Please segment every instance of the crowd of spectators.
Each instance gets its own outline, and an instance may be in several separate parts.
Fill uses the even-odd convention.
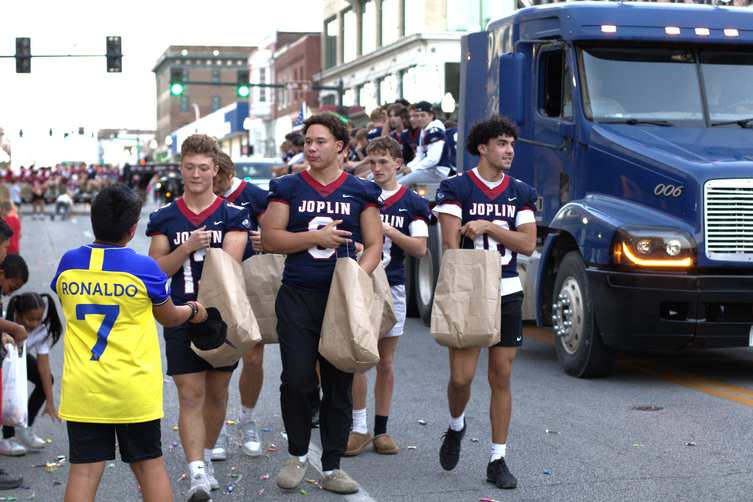
[[[394,138],[401,145],[403,161],[398,173],[398,182],[411,188],[420,183],[438,183],[456,173],[456,158],[457,124],[451,120],[441,121],[436,118],[433,105],[427,101],[422,101],[412,104],[404,100],[398,100],[397,102],[375,108],[369,115],[369,121],[364,128],[356,128],[351,120],[346,122],[351,133],[347,159],[343,166],[344,171],[355,176],[368,179],[372,177],[366,150],[369,143],[376,138],[387,136]],[[270,168],[276,178],[308,169],[308,163],[303,153],[304,139],[299,133],[291,132],[286,136],[281,148],[283,164]]]
[[[18,172],[14,172],[9,168],[0,169],[0,182],[9,186],[10,196],[20,214],[20,206],[22,201],[32,202],[33,209],[32,214],[32,219],[43,219],[45,212],[45,202],[54,201],[56,206],[54,215],[62,211],[64,219],[69,213],[69,209],[76,197],[86,194],[94,195],[103,188],[121,180],[122,176],[120,169],[109,165],[88,164],[82,163],[61,163],[53,167],[27,167],[22,166]]]

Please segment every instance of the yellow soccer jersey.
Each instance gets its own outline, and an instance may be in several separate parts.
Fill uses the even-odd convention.
[[[138,254],[131,249],[114,246],[86,245],[66,253],[60,263],[51,287],[59,296],[66,320],[64,343],[64,359],[59,416],[66,420],[91,423],[136,423],[154,420],[163,417],[162,376],[160,347],[152,307],[164,304],[171,295],[166,276],[152,258]]]

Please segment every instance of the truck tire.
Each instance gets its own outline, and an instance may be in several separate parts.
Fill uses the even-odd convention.
[[[425,325],[429,326],[431,321],[431,311],[433,302],[434,292],[438,278],[441,259],[439,256],[439,241],[438,228],[435,224],[428,227],[428,234],[426,254],[419,260],[415,269],[415,280],[414,284],[416,293],[415,295],[417,304],[418,313]]]
[[[406,303],[406,317],[419,317],[416,297],[415,276],[414,270],[418,267],[418,260],[410,255],[406,255],[404,262],[405,266],[406,282],[405,281]]]
[[[606,346],[602,339],[596,322],[591,294],[584,262],[576,250],[567,254],[559,265],[554,288],[552,317],[557,357],[562,367],[569,375],[581,378],[603,377],[610,372],[616,360],[617,351]]]

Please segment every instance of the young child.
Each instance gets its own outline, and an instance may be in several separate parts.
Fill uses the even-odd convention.
[[[140,485],[143,500],[150,502],[174,500],[162,456],[160,420],[163,415],[162,376],[161,357],[155,319],[164,326],[176,326],[187,321],[202,322],[207,316],[205,309],[194,301],[178,307],[172,303],[167,278],[155,261],[126,247],[134,236],[141,213],[141,198],[122,182],[101,190],[92,203],[91,218],[94,242],[69,251],[63,257],[50,287],[59,295],[65,318],[64,359],[59,416],[67,422],[70,450],[70,470],[64,501],[93,501],[107,461],[115,458],[116,434],[122,460],[130,465]]]
[[[10,296],[26,284],[29,278],[29,271],[26,262],[22,256],[18,254],[11,254],[9,253],[0,265],[0,295],[4,296]],[[2,307],[2,301],[0,296],[0,307]]]
[[[59,340],[62,333],[62,327],[55,304],[50,295],[28,292],[11,297],[5,319],[22,325],[28,334],[26,356],[28,381],[34,383],[35,387],[28,400],[28,427],[15,427],[3,426],[3,442],[8,441],[14,437],[27,448],[40,449],[45,447],[45,442],[34,433],[31,428],[42,404],[46,402],[42,416],[49,415],[53,423],[57,422],[62,423],[57,414],[53,399],[52,388],[53,380],[49,363],[49,348]],[[36,352],[36,359],[30,352]],[[47,298],[47,308],[43,299]]]
[[[10,242],[6,253],[19,253],[19,243],[21,236],[21,224],[19,219],[16,215],[14,204],[11,200],[4,200],[0,206],[0,215],[14,232],[14,235],[10,238]]]

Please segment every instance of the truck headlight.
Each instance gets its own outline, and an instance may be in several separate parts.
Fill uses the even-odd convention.
[[[697,246],[692,236],[687,232],[678,228],[629,225],[618,228],[613,240],[612,249],[612,256],[614,263],[621,266],[636,267],[659,267],[686,268],[696,265]]]

